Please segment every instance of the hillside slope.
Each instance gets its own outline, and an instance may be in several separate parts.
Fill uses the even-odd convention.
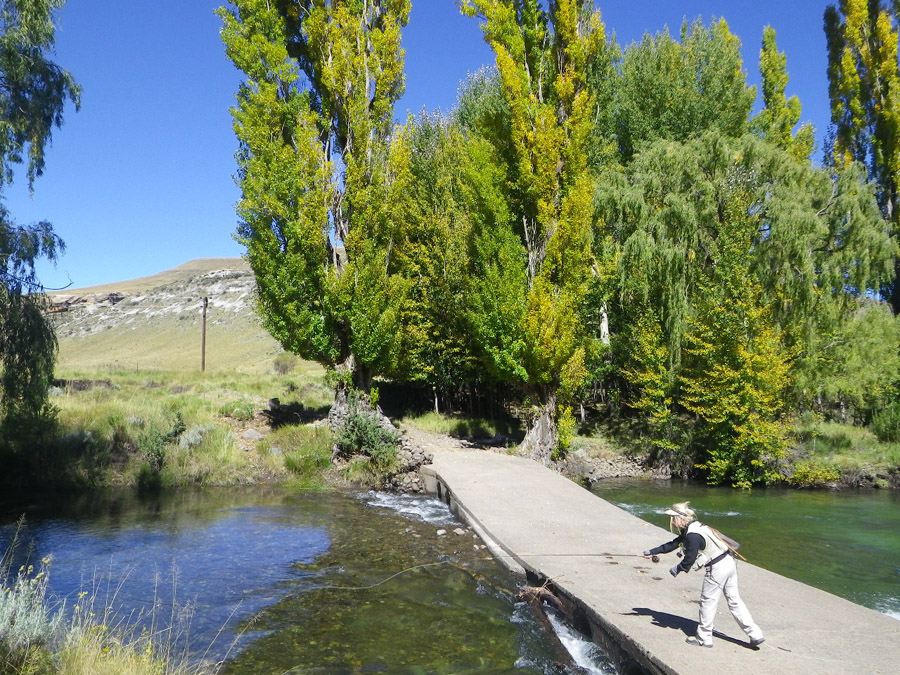
[[[57,371],[63,373],[86,373],[108,370],[150,370],[199,371],[201,366],[202,320],[202,299],[208,297],[206,341],[206,371],[262,372],[271,369],[272,360],[282,352],[281,347],[261,326],[254,310],[254,278],[246,261],[238,257],[194,260],[156,275],[100,286],[51,293],[52,317],[60,347]]]

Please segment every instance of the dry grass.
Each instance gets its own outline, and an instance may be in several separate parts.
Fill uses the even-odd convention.
[[[133,326],[119,326],[91,335],[60,338],[57,370],[61,372],[77,371],[82,372],[156,371],[201,372],[202,330],[200,317],[195,316],[182,319],[173,315],[159,318],[152,323]],[[253,315],[233,315],[224,322],[207,324],[205,371],[217,373],[232,371],[247,373],[272,372],[273,362],[283,351],[278,343],[260,327]],[[321,370],[317,365],[305,362],[299,367],[309,372]]]

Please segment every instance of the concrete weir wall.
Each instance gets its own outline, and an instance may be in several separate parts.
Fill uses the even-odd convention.
[[[449,504],[451,509],[479,534],[498,559],[533,585],[546,583],[568,606],[578,628],[586,631],[618,661],[620,672],[698,675],[738,672],[756,675],[892,675],[900,673],[900,621],[745,562],[738,562],[741,595],[767,640],[755,650],[731,616],[723,597],[716,617],[713,649],[688,646],[684,638],[695,633],[702,572],[693,572],[672,578],[668,571],[677,558],[665,555],[657,565],[640,557],[640,552],[673,538],[667,530],[648,523],[603,500],[560,475],[530,460],[486,451],[436,452],[433,464],[422,469],[427,490]],[[847,569],[848,580],[856,571]]]

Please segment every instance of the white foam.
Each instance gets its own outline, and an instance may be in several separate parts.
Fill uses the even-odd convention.
[[[886,598],[875,607],[880,612],[894,619],[900,620],[900,598]]]
[[[448,506],[437,498],[411,495],[398,495],[372,491],[365,494],[363,498],[366,504],[374,507],[388,509],[404,515],[409,516],[428,523],[439,525],[454,525],[460,523],[451,512]]]
[[[617,671],[597,645],[592,642],[566,624],[552,611],[548,610],[547,615],[557,636],[572,658],[575,664],[591,675],[614,675]]]

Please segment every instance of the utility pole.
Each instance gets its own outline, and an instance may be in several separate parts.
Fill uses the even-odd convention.
[[[202,332],[201,355],[201,372],[205,372],[205,363],[206,341],[206,323],[207,317],[208,297],[203,297],[202,306]]]

